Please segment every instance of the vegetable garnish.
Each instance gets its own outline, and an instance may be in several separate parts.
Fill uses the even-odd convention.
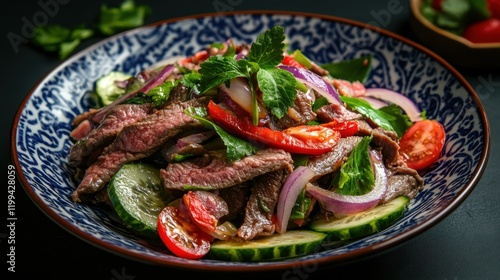
[[[248,79],[249,84],[254,100],[253,104],[254,112],[257,112],[257,95],[256,88],[258,87],[262,94],[262,100],[264,104],[276,117],[280,118],[285,115],[289,107],[293,104],[296,94],[295,86],[296,82],[295,78],[288,72],[275,67],[282,62],[284,57],[283,52],[285,35],[283,26],[275,26],[259,36],[252,45],[247,59],[242,59],[236,60],[236,57],[216,56],[209,57],[202,65],[199,71],[201,77],[199,89],[202,94],[212,88],[238,77],[244,77]],[[252,118],[254,126],[258,124],[258,114],[254,113]],[[255,85],[253,80],[258,81]]]
[[[31,43],[36,46],[41,47],[41,49],[47,52],[53,52],[58,54],[59,59],[63,60],[69,56],[83,40],[87,39],[94,36],[94,31],[91,29],[83,27],[69,28],[54,24],[42,26],[37,28]]]
[[[402,113],[400,108],[394,105],[385,106],[379,109],[373,108],[368,101],[358,98],[345,96],[341,96],[341,100],[346,103],[348,107],[349,107],[368,118],[376,124],[384,129],[396,132],[400,138],[404,133],[411,125],[408,116]]]
[[[354,82],[358,81],[364,83],[368,77],[371,67],[372,55],[365,55],[361,57],[342,61],[323,64],[322,63],[321,67],[327,70],[330,76],[337,79],[348,80],[346,81]]]
[[[435,120],[422,120],[424,121],[419,121],[413,124],[403,136],[400,140],[400,152],[404,161],[405,161],[410,168],[421,171],[435,163],[439,158],[445,142],[445,131],[443,125]]]
[[[279,131],[264,127],[255,126],[249,120],[239,119],[229,112],[223,109],[211,100],[208,105],[208,114],[213,120],[216,123],[229,132],[237,135],[242,138],[254,143],[263,144],[272,147],[282,149],[291,153],[315,155],[319,155],[329,151],[336,145],[340,137],[340,133],[332,129],[322,126],[312,126],[308,129],[304,127],[300,132],[287,134],[286,132]]]
[[[212,122],[207,119],[208,115],[205,108],[190,108],[185,112],[192,117],[202,122],[206,127],[214,129],[218,133],[227,149],[227,158],[231,161],[235,160],[240,159],[245,156],[253,154],[258,149],[249,143],[238,138],[227,132],[216,124]]]
[[[53,53],[57,53],[60,60],[63,60],[70,56],[81,43],[83,41],[93,37],[98,34],[109,36],[125,30],[141,26],[145,23],[144,19],[150,14],[150,8],[145,5],[136,5],[133,0],[124,0],[119,8],[109,8],[103,4],[100,11],[99,17],[98,28],[88,28],[84,25],[72,28],[67,27],[57,24],[42,25],[37,27],[34,38],[29,42],[47,52]]]
[[[145,23],[144,19],[150,14],[151,10],[149,6],[143,5],[136,5],[134,0],[124,0],[119,7],[107,7],[105,4],[101,5],[100,15],[99,19],[98,28],[101,33],[105,35],[112,35],[125,30],[141,26]]]

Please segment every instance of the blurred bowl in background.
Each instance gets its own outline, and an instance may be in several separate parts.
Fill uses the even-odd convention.
[[[448,61],[458,67],[463,67],[477,69],[483,69],[500,68],[500,43],[473,43],[462,37],[442,29],[438,27],[424,17],[421,12],[421,8],[425,0],[410,0],[411,10],[411,27],[417,38],[423,45],[429,48]]]

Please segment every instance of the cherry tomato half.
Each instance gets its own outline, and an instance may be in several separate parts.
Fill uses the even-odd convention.
[[[444,127],[437,120],[423,120],[414,123],[405,133],[400,140],[400,153],[408,166],[416,170],[421,170],[436,162],[439,158],[445,142],[445,134]]]
[[[157,227],[160,238],[170,251],[177,256],[188,259],[199,259],[208,253],[210,249],[210,244],[213,239],[213,237],[207,234],[197,227],[191,220],[188,213],[182,212],[181,207],[173,206],[167,206],[159,213]]]

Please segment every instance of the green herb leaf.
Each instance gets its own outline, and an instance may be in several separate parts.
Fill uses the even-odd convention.
[[[103,4],[101,7],[101,10],[99,19],[98,28],[101,33],[105,35],[112,35],[125,30],[133,28],[138,27],[144,24],[144,18],[150,14],[150,7],[143,5],[135,5],[135,2],[132,0],[124,0],[120,6],[116,8],[110,8]]]
[[[169,97],[171,90],[177,86],[178,85],[178,81],[172,82],[174,81],[165,81],[164,83],[150,90],[147,95],[148,95],[152,98],[153,103],[156,107],[160,107],[164,105],[167,101]]]
[[[366,55],[361,57],[343,61],[339,62],[326,63],[321,65],[322,68],[326,69],[333,78],[346,80],[352,82],[358,81],[364,83],[368,77],[371,67],[372,55]]]
[[[248,75],[245,71],[235,59],[230,57],[220,56],[211,56],[204,62],[200,66],[199,72],[201,75],[199,86],[200,93],[204,93],[212,88],[217,86],[230,80],[237,77],[248,77]]]
[[[390,122],[395,118],[393,116],[382,111],[374,108],[365,100],[353,97],[344,96],[340,96],[342,102],[346,103],[347,106],[373,121],[375,123],[384,129],[392,131],[396,131],[395,130]]]
[[[271,108],[271,112],[278,118],[282,118],[287,112],[288,108],[292,106],[296,96],[295,86],[296,82],[295,77],[287,71],[276,68],[267,70],[265,69],[260,69],[257,73],[257,80],[260,88],[263,94],[263,101],[266,107]]]
[[[44,51],[51,52],[57,52],[60,59],[62,60],[66,58],[80,45],[81,41],[93,36],[93,30],[82,27],[78,27],[73,29],[54,24],[41,26],[36,29],[35,36],[31,39],[32,44],[42,48]]]
[[[271,69],[277,66],[283,60],[284,42],[285,39],[284,28],[283,26],[275,26],[268,30],[264,33],[259,35],[254,43],[252,43],[248,57],[248,61],[257,63],[262,69]]]
[[[366,136],[357,144],[351,152],[348,158],[342,165],[339,171],[333,181],[333,184],[336,185],[335,192],[345,195],[362,195],[371,191],[374,185],[374,177],[373,168],[370,159],[369,146],[373,136]]]
[[[341,96],[341,101],[346,103],[347,106],[373,121],[375,123],[383,129],[396,132],[400,138],[404,133],[412,124],[408,117],[404,114],[400,107],[393,104],[377,109],[373,108],[370,103],[365,100],[358,98],[353,97]]]
[[[201,107],[190,107],[185,112],[190,116],[198,120],[204,124],[207,128],[214,129],[221,138],[228,151],[226,152],[228,160],[234,161],[253,154],[257,151],[256,147],[245,141],[232,135],[214,123],[207,119],[208,114],[205,108]]]

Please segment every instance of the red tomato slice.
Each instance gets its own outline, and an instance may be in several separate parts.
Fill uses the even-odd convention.
[[[432,120],[423,120],[414,123],[405,133],[400,140],[400,153],[408,166],[416,170],[421,170],[435,163],[439,158],[445,142],[445,134],[444,127],[438,121]]]
[[[210,249],[210,244],[213,239],[212,237],[201,230],[193,223],[187,213],[181,212],[181,207],[171,206],[167,206],[159,213],[157,227],[160,238],[170,251],[177,256],[188,259],[199,259],[208,253]]]
[[[211,234],[215,232],[220,217],[228,213],[227,204],[222,205],[218,200],[218,196],[212,193],[204,191],[190,191],[183,195],[183,202],[186,207],[189,214],[192,220],[200,229],[209,234]]]

